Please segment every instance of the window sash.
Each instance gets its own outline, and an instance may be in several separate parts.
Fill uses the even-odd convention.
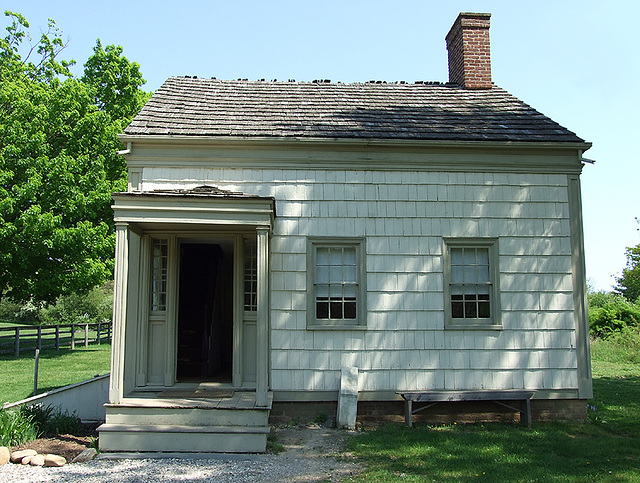
[[[162,312],[167,310],[167,294],[168,272],[168,239],[153,239],[152,242],[151,286],[150,309],[153,312]]]
[[[450,247],[450,267],[451,271],[450,292],[451,315],[452,319],[491,319],[491,298],[492,284],[490,274],[489,247],[463,247]]]
[[[244,244],[244,310],[248,312],[257,312],[257,279],[258,275],[257,258],[257,242],[252,240],[246,240]]]
[[[318,245],[315,249],[316,260],[314,289],[315,295],[315,317],[319,320],[356,320],[358,308],[357,294],[359,286],[357,272],[357,246],[324,246]]]
[[[500,328],[497,288],[497,282],[498,276],[496,262],[497,239],[444,239],[445,261],[445,278],[446,296],[445,301],[446,323],[450,328],[495,327]]]
[[[354,328],[364,324],[364,262],[363,258],[364,248],[364,239],[344,239],[340,238],[332,239],[308,239],[308,274],[307,278],[308,288],[308,327]]]

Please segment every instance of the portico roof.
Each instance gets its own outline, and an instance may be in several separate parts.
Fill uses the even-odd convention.
[[[114,222],[119,223],[131,223],[146,227],[157,225],[214,225],[237,226],[266,227],[271,228],[276,215],[274,198],[223,190],[213,186],[199,186],[194,188],[180,189],[160,189],[148,191],[138,191],[113,193]]]

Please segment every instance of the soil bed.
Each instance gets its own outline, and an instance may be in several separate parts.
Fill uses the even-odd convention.
[[[66,435],[57,435],[52,437],[40,438],[35,440],[18,446],[12,447],[11,451],[26,449],[32,449],[36,451],[40,454],[54,454],[63,456],[69,463],[79,454],[90,446],[92,439],[91,435],[82,436]]]

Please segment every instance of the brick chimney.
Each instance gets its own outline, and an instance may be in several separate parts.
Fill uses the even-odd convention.
[[[448,52],[449,82],[457,84],[468,89],[488,89],[492,87],[489,30],[491,13],[467,13],[463,12],[458,16],[446,37],[447,48]]]

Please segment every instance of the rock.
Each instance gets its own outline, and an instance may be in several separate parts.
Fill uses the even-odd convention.
[[[27,455],[29,456],[25,456],[21,461],[21,464],[24,465],[28,465],[30,462],[36,455]]]
[[[34,450],[30,449],[26,449],[24,450],[14,451],[10,456],[10,461],[13,463],[19,463],[27,456],[34,456],[38,453]]]
[[[51,467],[58,467],[62,466],[66,464],[66,459],[63,457],[58,455],[52,454],[47,454],[45,455],[44,456],[44,466]]]
[[[0,466],[4,465],[10,461],[10,452],[8,448],[3,446],[0,446]]]
[[[44,455],[38,454],[31,458],[30,465],[35,466],[44,466],[45,461],[44,459]]]
[[[98,453],[96,449],[94,448],[88,448],[74,458],[71,462],[72,463],[80,463],[90,461],[94,459],[97,455]]]

